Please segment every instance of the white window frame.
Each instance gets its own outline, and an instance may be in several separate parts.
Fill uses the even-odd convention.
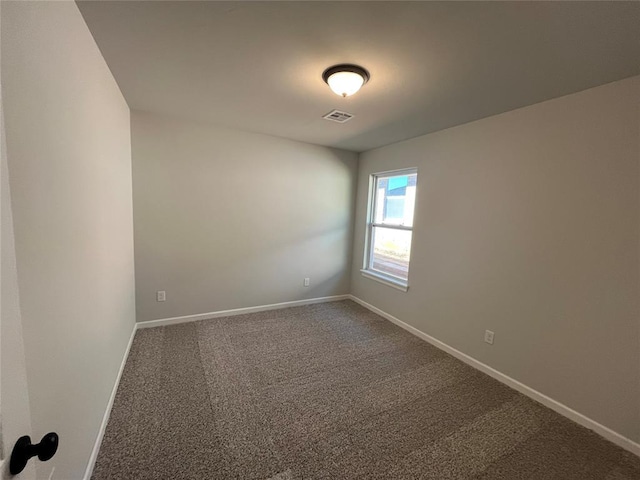
[[[408,281],[396,276],[376,270],[372,269],[373,247],[372,249],[373,228],[377,227],[409,231],[413,232],[413,226],[397,225],[382,223],[375,223],[374,218],[375,209],[378,194],[376,186],[379,179],[397,176],[417,174],[419,170],[416,167],[382,172],[371,174],[369,178],[369,189],[368,200],[363,267],[361,270],[361,274],[366,277],[406,292],[409,288]],[[411,224],[415,224],[415,202],[414,205],[414,220]],[[411,250],[413,247],[413,239],[412,237]]]

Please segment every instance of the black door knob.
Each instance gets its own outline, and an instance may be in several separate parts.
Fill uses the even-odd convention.
[[[54,431],[45,435],[38,444],[33,445],[29,436],[20,437],[13,448],[10,460],[10,474],[15,475],[23,471],[26,466],[29,459],[37,455],[41,461],[46,461],[52,458],[56,453],[58,446],[58,436]]]

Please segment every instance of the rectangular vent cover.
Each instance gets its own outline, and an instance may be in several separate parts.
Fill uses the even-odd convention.
[[[333,110],[322,117],[322,118],[339,123],[344,123],[348,121],[354,117],[354,115],[349,113],[337,110]]]

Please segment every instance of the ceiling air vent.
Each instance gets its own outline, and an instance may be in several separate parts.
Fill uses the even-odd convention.
[[[354,117],[354,115],[349,113],[337,110],[333,110],[322,117],[322,118],[339,123],[344,123],[348,121]]]

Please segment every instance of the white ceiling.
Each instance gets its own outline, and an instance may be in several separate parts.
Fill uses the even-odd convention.
[[[167,2],[133,2],[91,1],[78,3],[84,17],[131,108],[165,114],[313,143],[358,151],[362,151],[581,90],[640,73],[640,2]],[[356,63],[370,70],[371,80],[354,97],[337,97],[320,78],[325,68],[338,63]],[[336,107],[356,116],[345,125],[326,121],[320,117]]]

